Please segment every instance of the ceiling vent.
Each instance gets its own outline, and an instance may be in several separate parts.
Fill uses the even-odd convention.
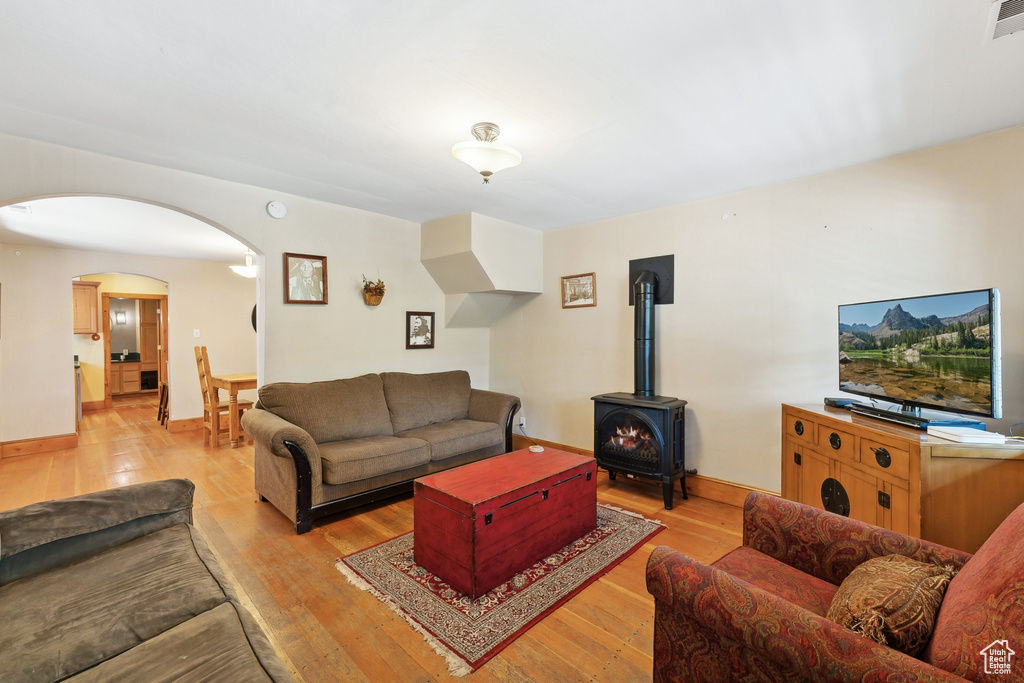
[[[1024,29],[1024,0],[1004,0],[1001,2],[997,2],[999,8],[993,34],[993,39],[999,38]]]

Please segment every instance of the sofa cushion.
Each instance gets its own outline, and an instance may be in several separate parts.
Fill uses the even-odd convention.
[[[827,618],[879,643],[913,656],[920,652],[931,637],[936,615],[953,572],[953,568],[920,562],[901,555],[887,555],[866,561],[853,570],[840,586],[827,613]]]
[[[1022,639],[1021,635],[1024,623],[1024,574],[1021,570],[1021,559],[1024,555],[1024,504],[1007,517],[952,580],[937,618],[932,638],[921,658],[938,667],[970,680],[983,680],[987,656],[981,654],[984,649],[991,655],[990,645],[1006,647],[1006,639],[1017,653],[1013,673],[1019,675]]]
[[[3,654],[4,676],[16,680],[51,681],[75,674],[117,655],[226,601],[225,592],[192,546],[192,528],[181,523],[137,539],[80,562],[17,580],[0,588],[0,650]]]
[[[188,480],[173,479],[144,483],[55,500],[39,502],[19,509],[0,512],[0,533],[4,537],[0,549],[0,584],[5,584],[23,577],[65,564],[84,554],[93,554],[158,529],[178,523],[190,523],[194,485]]]
[[[259,389],[259,406],[306,431],[317,444],[373,436],[390,436],[394,434],[380,376],[369,374],[355,378],[306,383],[276,383],[265,385]]]
[[[438,373],[414,374],[392,372],[380,374],[394,433],[402,432],[431,424],[466,418],[468,414],[471,390],[469,373],[465,371],[451,371]]]
[[[437,461],[491,446],[499,446],[504,448],[504,433],[501,427],[493,423],[475,421],[464,419],[460,419],[432,424],[398,433],[395,437],[421,439],[429,444],[431,461]]]
[[[740,546],[711,565],[733,576],[816,614],[824,617],[838,586],[803,572],[751,548]]]
[[[222,604],[148,640],[69,679],[78,683],[120,681],[244,681],[249,682],[273,680],[252,648],[235,607],[231,602]]]
[[[400,438],[389,436],[378,436],[327,443],[319,445],[322,467],[322,478],[324,483],[333,485],[345,484],[411,468],[428,463],[430,459],[430,450],[428,444],[422,440],[413,438]]]

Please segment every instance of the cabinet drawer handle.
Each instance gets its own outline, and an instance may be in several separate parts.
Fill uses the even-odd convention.
[[[841,482],[836,479],[829,477],[823,481],[820,492],[821,496],[822,504],[825,510],[844,516],[849,516],[850,512],[850,503],[848,494]]]
[[[842,445],[841,437],[836,432],[832,432],[829,436],[829,442],[831,446],[834,450],[839,450]]]
[[[804,431],[804,427],[801,421],[797,420],[794,424],[794,431],[798,436],[803,435]]]
[[[871,449],[875,456],[876,461],[881,468],[888,468],[891,464],[891,456],[885,448],[881,447]]]

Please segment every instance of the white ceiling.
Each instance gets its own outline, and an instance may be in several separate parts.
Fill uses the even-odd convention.
[[[660,0],[474,1],[238,0],[0,0],[0,131],[337,203],[419,222],[471,211],[542,230],[606,218],[795,178],[1024,124],[1024,31],[991,40],[996,4],[988,0]],[[488,185],[449,152],[480,121],[493,121],[503,129],[499,141],[522,152],[522,166],[499,172]]]
[[[204,222],[174,210],[143,202],[110,197],[69,196],[46,198],[0,207],[0,243],[26,244],[130,254],[138,254],[215,261],[244,265],[246,247],[236,239]]]

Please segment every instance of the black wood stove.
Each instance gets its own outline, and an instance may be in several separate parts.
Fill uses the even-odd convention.
[[[658,479],[662,484],[665,510],[673,507],[674,481],[680,481],[683,498],[686,499],[684,445],[684,418],[685,400],[655,395],[654,389],[655,328],[654,303],[658,277],[654,272],[643,271],[633,285],[635,313],[634,393],[610,393],[592,397],[595,408],[595,433],[594,452],[598,465],[608,470],[610,479],[614,480],[617,472]]]

